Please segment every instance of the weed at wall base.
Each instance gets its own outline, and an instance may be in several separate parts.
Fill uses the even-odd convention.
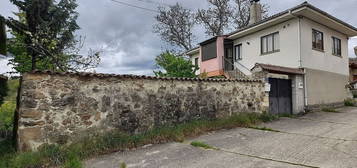
[[[355,101],[352,99],[347,99],[344,101],[344,105],[347,106],[355,106]]]
[[[217,149],[209,145],[202,142],[194,141],[190,143],[192,146],[196,147],[200,147],[206,149],[211,149],[215,150]]]
[[[3,163],[7,167],[21,168],[34,167],[40,167],[44,165],[50,167],[56,167],[60,166],[65,167],[78,168],[82,167],[81,160],[99,155],[135,148],[148,144],[156,144],[174,141],[182,142],[185,138],[198,136],[208,132],[223,129],[228,129],[238,127],[251,127],[254,125],[264,121],[271,121],[278,118],[267,114],[247,113],[240,113],[227,118],[211,120],[198,120],[172,126],[168,126],[154,129],[141,134],[134,135],[130,135],[123,133],[114,131],[103,135],[98,134],[97,136],[86,137],[79,141],[67,146],[50,145],[44,146],[37,152],[30,152],[18,154],[13,153],[10,151],[6,158],[0,158],[0,167]],[[197,142],[196,145],[200,145]]]

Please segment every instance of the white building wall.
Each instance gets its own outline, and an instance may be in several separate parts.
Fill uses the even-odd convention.
[[[193,65],[195,65],[195,59],[198,58],[199,58],[198,63],[198,67],[200,67],[200,61],[199,54],[200,56],[199,52],[195,54],[191,56],[190,55],[190,59]],[[200,70],[199,68],[196,72],[196,75],[199,75],[200,74]]]
[[[242,44],[242,58],[239,62],[249,69],[253,68],[256,63],[261,63],[296,68],[300,67],[299,44],[299,39],[298,32],[299,28],[298,19],[294,19],[287,21],[271,27],[254,33],[235,40],[234,45]],[[280,42],[280,51],[274,53],[263,55],[261,53],[261,37],[268,35],[275,32],[279,32]]]
[[[304,17],[301,21],[301,45],[302,67],[312,69],[330,72],[345,75],[349,75],[348,60],[349,62],[348,55],[348,40],[347,36],[320,24],[310,20]],[[312,49],[312,29],[314,29],[323,32],[324,38],[324,52],[319,51]],[[341,39],[341,47],[342,57],[332,55],[332,38],[333,36]]]

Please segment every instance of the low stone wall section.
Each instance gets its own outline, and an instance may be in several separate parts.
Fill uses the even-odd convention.
[[[44,144],[67,144],[84,135],[89,135],[94,132],[104,132],[118,130],[131,134],[141,133],[156,127],[176,124],[198,119],[213,119],[231,116],[232,114],[246,112],[255,112],[260,113],[268,109],[268,104],[263,83],[259,80],[200,79],[176,78],[162,78],[126,75],[113,75],[82,73],[68,73],[34,72],[23,75],[19,96],[17,138],[18,149],[21,151],[36,150]]]

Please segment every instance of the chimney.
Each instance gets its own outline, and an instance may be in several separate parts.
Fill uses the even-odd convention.
[[[256,23],[262,20],[262,11],[261,4],[258,2],[261,0],[250,0],[251,5],[250,8],[250,16],[249,25]]]
[[[6,34],[5,25],[5,21],[0,15],[0,54],[5,55],[6,55]]]

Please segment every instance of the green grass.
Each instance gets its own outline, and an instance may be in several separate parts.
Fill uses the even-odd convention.
[[[13,120],[16,107],[16,101],[17,93],[19,85],[19,80],[10,80],[8,81],[7,82],[8,88],[7,95],[4,99],[3,105],[2,103],[0,106],[0,131],[3,132],[7,132],[11,133],[13,128]]]
[[[7,83],[8,87],[7,95],[4,100],[7,101],[15,101],[16,103],[16,99],[19,85],[19,80],[15,79],[11,80],[7,80],[9,81]]]
[[[206,149],[212,149],[216,150],[216,148],[202,142],[196,141],[194,141],[189,144],[193,145],[191,146],[198,147]]]
[[[335,109],[331,108],[324,108],[323,107],[322,112],[336,113],[341,113]]]
[[[120,168],[127,168],[127,165],[125,163],[121,163],[120,166]]]

